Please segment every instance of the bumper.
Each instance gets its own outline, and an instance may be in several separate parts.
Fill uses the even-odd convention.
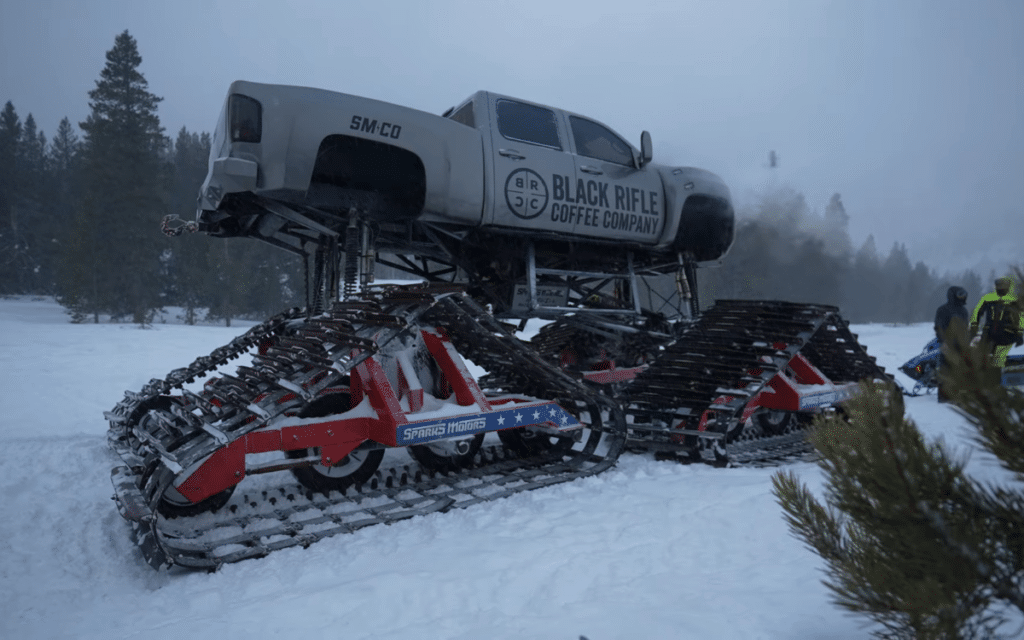
[[[259,167],[258,162],[234,157],[225,157],[214,160],[212,169],[202,187],[199,200],[199,208],[203,210],[216,210],[224,196],[229,193],[253,191],[258,187]]]

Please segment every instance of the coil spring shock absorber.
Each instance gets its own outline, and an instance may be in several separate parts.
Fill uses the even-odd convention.
[[[358,284],[360,253],[360,227],[355,208],[350,208],[349,213],[349,220],[345,236],[345,256],[344,285],[343,292],[346,299],[356,294],[358,289]]]
[[[693,263],[689,256],[684,256],[681,251],[677,256],[679,265],[675,276],[677,294],[681,299],[689,304],[691,318],[696,318],[699,312],[699,302],[696,295],[696,276]]]

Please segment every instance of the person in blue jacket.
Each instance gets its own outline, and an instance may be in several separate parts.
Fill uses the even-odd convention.
[[[934,326],[936,337],[941,344],[953,343],[955,338],[951,332],[956,332],[959,336],[961,345],[966,343],[966,331],[968,323],[968,312],[966,308],[967,292],[964,288],[957,286],[951,286],[947,291],[947,302],[937,308],[935,315]],[[940,352],[939,365],[938,402],[945,402],[949,399],[943,384],[943,370],[946,364],[945,355]]]

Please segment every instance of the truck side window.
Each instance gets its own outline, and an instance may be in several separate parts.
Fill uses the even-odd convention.
[[[546,146],[558,150],[562,149],[560,141],[554,112],[547,109],[527,104],[502,99],[496,102],[498,129],[502,136],[508,139]]]
[[[570,115],[570,122],[577,152],[580,155],[609,162],[629,166],[633,166],[633,155],[629,145],[609,129],[594,122]]]
[[[473,109],[473,102],[470,101],[448,117],[452,120],[460,123],[472,128],[475,128],[475,121]]]

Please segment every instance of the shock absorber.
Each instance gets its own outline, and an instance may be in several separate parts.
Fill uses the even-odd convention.
[[[690,312],[692,318],[696,318],[699,312],[699,302],[696,295],[696,275],[695,266],[691,258],[681,252],[677,254],[679,266],[676,273],[676,286],[677,294],[689,304]]]
[[[360,265],[361,271],[361,283],[364,285],[374,283],[375,258],[370,230],[370,226],[367,222],[361,225],[361,242],[360,249],[361,261]]]
[[[346,299],[356,294],[358,290],[360,253],[360,226],[355,207],[349,209],[349,220],[345,236],[345,261],[343,294]]]

